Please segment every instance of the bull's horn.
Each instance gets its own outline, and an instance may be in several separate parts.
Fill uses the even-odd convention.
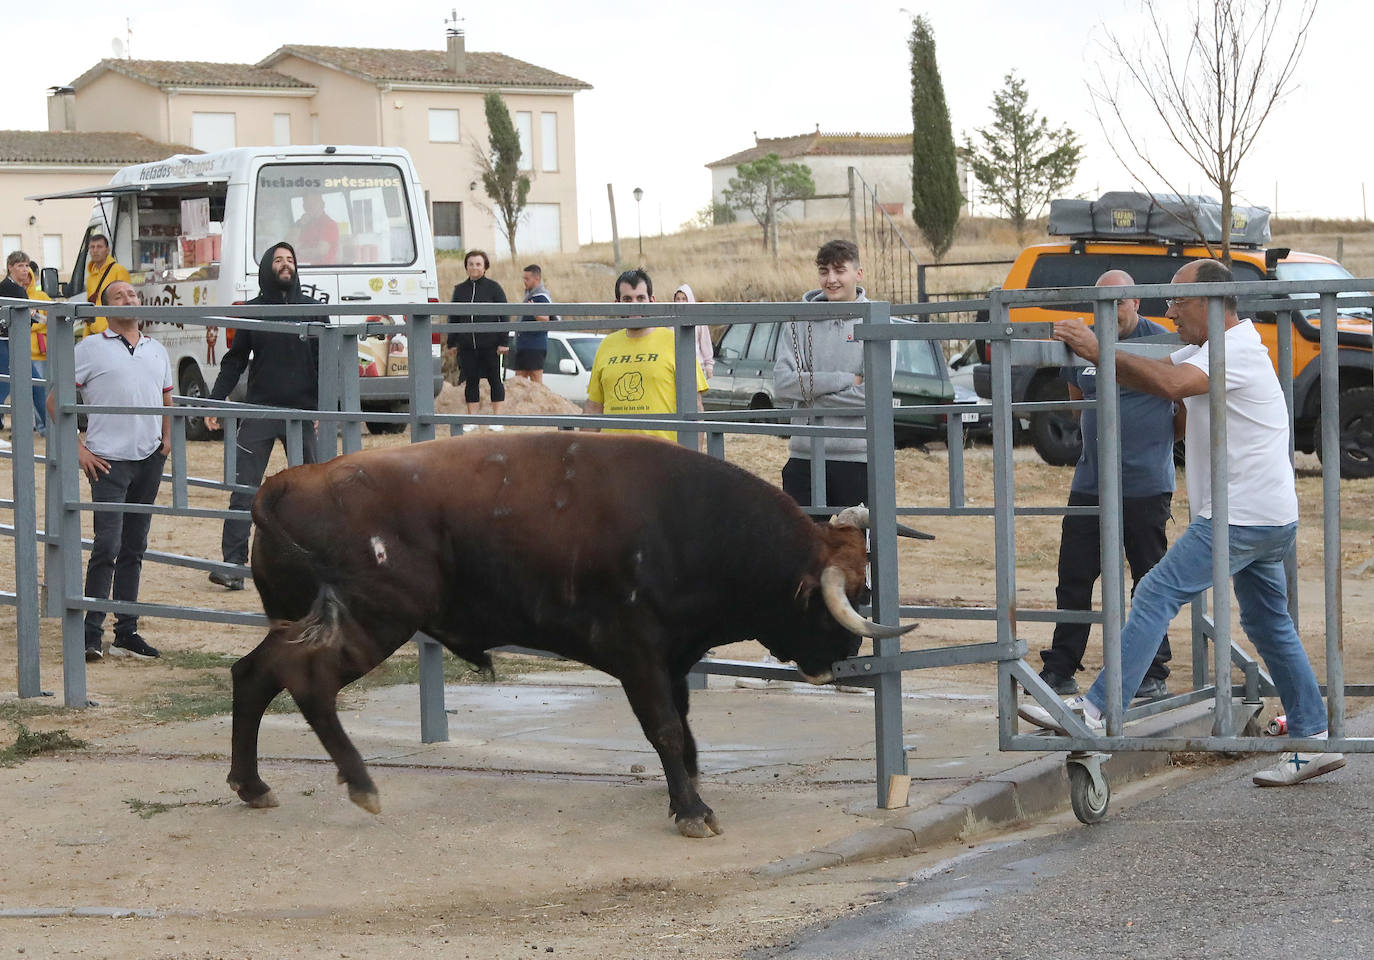
[[[861,505],[846,507],[831,518],[830,523],[837,526],[846,525],[855,527],[862,530],[869,528],[869,512],[867,506]]]
[[[864,618],[854,609],[844,589],[846,575],[838,566],[825,567],[820,578],[822,593],[828,610],[838,623],[851,633],[872,638],[888,638],[902,635],[918,625],[914,623],[906,627],[883,625]]]
[[[857,506],[847,507],[832,517],[831,523],[835,525],[847,525],[866,530],[870,525],[868,508],[862,504]],[[932,535],[897,522],[895,526],[899,535],[915,539],[932,540],[936,538]]]

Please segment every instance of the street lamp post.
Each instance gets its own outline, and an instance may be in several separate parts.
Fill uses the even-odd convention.
[[[640,187],[633,188],[633,196],[636,202],[638,242],[638,246],[640,265],[643,265],[642,221],[641,214],[641,202],[643,195],[643,191]]]

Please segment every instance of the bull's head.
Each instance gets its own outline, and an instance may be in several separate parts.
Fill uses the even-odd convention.
[[[788,651],[785,658],[794,660],[803,677],[813,684],[826,684],[832,679],[831,664],[857,654],[861,637],[884,638],[899,636],[915,628],[916,623],[904,627],[880,624],[864,617],[855,609],[855,602],[867,602],[869,592],[866,581],[867,557],[865,531],[868,525],[868,511],[861,506],[844,509],[825,526],[816,528],[823,542],[823,565],[819,576],[805,578],[798,590],[799,599],[814,611],[809,618],[813,640]],[[824,603],[823,611],[810,602],[817,589]],[[903,535],[929,537],[908,529],[901,530]]]

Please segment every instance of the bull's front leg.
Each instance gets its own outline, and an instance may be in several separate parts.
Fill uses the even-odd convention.
[[[661,666],[622,677],[622,683],[631,706],[647,738],[658,754],[664,769],[670,797],[670,812],[674,815],[679,832],[685,837],[706,838],[723,832],[715,814],[702,800],[695,786],[695,745],[685,724],[685,710],[679,711],[674,681]],[[687,769],[688,745],[690,743],[692,770]]]

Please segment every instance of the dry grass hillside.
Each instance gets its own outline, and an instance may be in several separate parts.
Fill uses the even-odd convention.
[[[776,261],[762,246],[760,229],[753,223],[684,230],[659,237],[644,237],[643,267],[653,276],[659,300],[669,300],[676,285],[689,283],[699,300],[722,301],[794,300],[815,286],[814,252],[826,239],[848,236],[848,221],[787,223],[780,227],[780,255]],[[611,299],[616,272],[610,243],[587,244],[574,254],[542,255],[493,262],[491,273],[514,300],[521,294],[520,269],[532,259],[540,263],[556,300],[568,302],[603,302]],[[1343,240],[1343,263],[1357,276],[1374,276],[1374,223],[1354,220],[1273,220],[1274,244],[1334,257]],[[958,238],[945,261],[1010,260],[1020,250],[1013,229],[1003,220],[973,217],[960,223]],[[946,268],[930,272],[930,289],[935,292],[984,290],[1001,284],[1006,266]],[[464,277],[461,260],[445,257],[439,264],[441,286],[445,294]],[[933,263],[916,227],[907,220],[901,230],[920,256]],[[622,242],[622,262],[625,267],[639,265],[637,238]],[[1043,222],[1028,236],[1028,243],[1047,240]]]

